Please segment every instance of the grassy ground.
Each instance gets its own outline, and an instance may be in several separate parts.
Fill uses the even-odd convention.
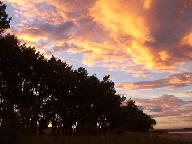
[[[20,144],[189,144],[191,143],[175,141],[157,136],[158,135],[151,134],[131,133],[123,133],[125,134],[117,135],[111,134],[92,136],[59,136],[45,135],[29,136],[25,136],[19,137],[18,142]]]
[[[184,134],[178,134],[180,133],[176,134],[178,133],[173,134],[167,133],[163,133],[165,134],[161,134],[158,136],[170,139],[183,141],[187,142],[191,142],[191,144],[192,144],[192,134],[182,133]]]

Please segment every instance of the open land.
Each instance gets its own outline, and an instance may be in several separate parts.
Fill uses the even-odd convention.
[[[17,142],[20,144],[191,144],[192,142],[190,138],[192,136],[188,135],[184,135],[166,134],[161,134],[147,133],[145,134],[141,133],[125,132],[127,133],[119,134],[113,134],[95,135],[71,136],[59,136],[47,135],[43,135],[25,136],[19,137]]]

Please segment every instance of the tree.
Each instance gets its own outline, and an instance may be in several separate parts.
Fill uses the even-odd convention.
[[[116,94],[114,82],[110,80],[110,76],[105,76],[101,81],[94,75],[90,76],[85,68],[81,67],[75,70],[66,63],[58,59],[53,56],[49,59],[45,59],[43,55],[38,52],[34,48],[24,45],[13,35],[7,34],[3,35],[2,33],[9,27],[9,19],[5,11],[6,6],[0,2],[1,18],[2,26],[0,27],[1,31],[0,42],[0,128],[4,127],[9,124],[8,128],[14,128],[24,133],[36,132],[38,128],[43,134],[43,129],[47,127],[48,123],[52,123],[54,131],[58,134],[79,134],[85,132],[93,134],[99,131],[104,132],[107,130],[113,131],[117,129],[122,129],[132,131],[138,131],[145,132],[151,130],[156,123],[155,120],[141,110],[139,110],[134,101],[130,100],[123,104],[127,99]]]
[[[138,108],[134,101],[130,99],[122,106],[122,122],[121,120],[122,125],[126,130],[131,131],[135,131],[146,132],[154,128],[153,127],[155,124],[156,126],[156,121],[149,115],[145,114],[142,110],[138,109]]]
[[[9,18],[6,12],[6,5],[4,4],[0,1],[0,34],[5,31],[5,30],[10,28],[10,22],[11,18]]]

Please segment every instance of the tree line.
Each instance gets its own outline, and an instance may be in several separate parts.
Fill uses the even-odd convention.
[[[53,56],[49,59],[45,58],[42,54],[36,51],[34,47],[29,47],[19,41],[16,36],[6,33],[6,30],[10,28],[10,19],[6,12],[6,5],[0,2],[0,129],[7,129],[12,128],[24,133],[43,133],[43,129],[44,129],[51,125],[54,134],[70,134],[93,133],[120,130],[146,132],[153,128],[156,122],[151,116],[146,114],[141,110],[137,106],[133,100],[127,100],[116,93],[114,85],[109,76],[105,76],[102,80],[98,79],[95,74],[90,76],[85,68],[81,67],[77,69],[73,69],[70,65]]]

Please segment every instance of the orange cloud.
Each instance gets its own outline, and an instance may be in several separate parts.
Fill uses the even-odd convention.
[[[159,54],[161,60],[166,61],[170,59],[171,59],[171,57],[167,51],[160,51]]]
[[[192,32],[190,33],[185,36],[184,37],[181,42],[181,45],[185,45],[192,46]]]
[[[137,39],[142,42],[148,41],[152,40],[149,29],[144,17],[139,13],[141,13],[140,9],[143,3],[131,1],[126,2],[122,0],[108,0],[102,1],[104,0],[98,0],[95,4],[90,10],[90,14],[94,19],[96,22],[101,23],[104,27],[110,31],[112,31],[112,34],[114,37],[120,35],[129,35],[133,37],[135,39]]]
[[[76,44],[79,47],[74,48],[70,48],[69,51],[69,52],[73,52],[76,53],[78,51],[84,53],[84,57],[83,64],[90,66],[92,66],[101,61],[104,62],[110,62],[112,57],[113,60],[115,57],[115,52],[113,48],[114,48],[114,46],[107,43],[101,43],[86,41],[78,41],[72,40],[72,42]],[[117,56],[116,59],[117,60],[121,57]],[[111,51],[111,56],[109,55],[109,51]]]
[[[144,0],[143,8],[148,9],[150,9],[152,4],[153,0]]]
[[[192,3],[188,0],[181,1],[177,0],[173,3],[172,1],[152,0],[83,0],[85,1],[77,0],[39,0],[35,1],[23,0],[6,0],[11,6],[15,8],[15,13],[20,22],[14,29],[16,29],[15,33],[18,34],[21,39],[33,42],[39,42],[39,38],[50,43],[54,54],[54,48],[59,46],[61,51],[63,45],[63,51],[66,51],[65,44],[71,45],[72,46],[67,48],[67,51],[75,53],[81,53],[83,56],[83,63],[89,66],[93,66],[99,64],[106,67],[110,70],[117,70],[132,73],[130,69],[135,67],[139,67],[135,75],[143,75],[147,73],[146,70],[175,72],[176,67],[187,63],[192,62],[192,50],[191,33],[191,27],[192,23],[191,16]],[[61,26],[70,23],[67,29]],[[33,29],[28,29],[29,25]],[[43,48],[46,49],[47,45]]]
[[[146,69],[166,70],[171,69],[178,65],[181,65],[186,62],[190,61],[191,55],[184,52],[190,50],[179,46],[179,43],[175,36],[172,37],[172,41],[170,38],[166,38],[170,35],[173,35],[172,31],[169,27],[170,23],[178,28],[178,34],[182,40],[182,33],[186,31],[181,30],[181,25],[177,22],[186,15],[180,15],[180,17],[172,19],[172,23],[169,19],[173,16],[172,13],[176,14],[179,13],[179,9],[185,9],[190,7],[191,5],[186,6],[186,0],[182,2],[176,2],[173,7],[170,7],[173,3],[160,1],[146,0],[137,1],[129,0],[128,1],[122,0],[98,0],[92,8],[90,8],[90,14],[94,19],[98,23],[102,25],[105,29],[109,31],[110,35],[114,40],[118,41],[121,49],[122,50],[126,49],[126,53],[132,57],[132,61],[137,65],[144,65]],[[171,14],[168,14],[159,8],[165,9],[163,8],[169,6],[170,8]],[[182,57],[187,57],[182,60],[177,57],[178,53],[180,53]],[[157,19],[158,17],[162,17],[162,22]],[[126,37],[126,39],[121,40],[121,37]],[[178,7],[178,11],[174,11],[176,7]],[[176,49],[173,54],[172,49]],[[167,40],[166,44],[163,42]],[[165,33],[162,29],[166,30]],[[153,7],[153,9],[150,8]]]
[[[46,37],[41,36],[37,37],[32,37],[29,33],[29,35],[23,33],[21,34],[17,34],[17,36],[18,38],[28,42],[37,42],[37,38],[46,40]]]
[[[184,87],[192,84],[192,73],[185,73],[181,74],[177,74],[166,77],[168,78],[158,80],[150,81],[143,81],[132,83],[126,82],[121,84],[117,86],[117,88],[125,90],[131,90],[144,89],[149,90],[158,88],[162,88],[173,89]]]

